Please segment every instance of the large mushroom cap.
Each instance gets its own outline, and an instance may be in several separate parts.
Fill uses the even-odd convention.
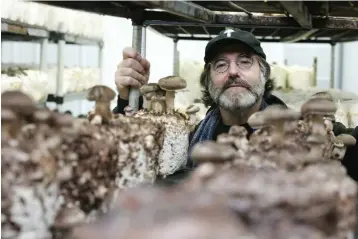
[[[331,100],[318,97],[316,98],[312,98],[310,99],[302,105],[301,109],[301,113],[304,115],[309,114],[328,115],[333,114],[336,112],[337,108],[336,104],[332,101]]]
[[[87,96],[87,100],[92,101],[110,101],[114,99],[116,95],[116,93],[110,88],[106,86],[102,85],[96,85],[89,89]]]
[[[1,121],[8,122],[10,122],[16,119],[16,116],[12,110],[6,108],[2,108],[1,111]]]
[[[192,114],[196,113],[200,111],[200,108],[196,105],[189,105],[191,106],[187,107],[186,112],[188,114]]]
[[[11,109],[13,112],[27,116],[32,114],[36,108],[35,102],[32,98],[20,91],[7,91],[3,93],[2,92],[1,101],[1,106],[7,108]]]
[[[148,93],[157,91],[159,88],[158,84],[156,83],[151,83],[143,85],[140,89],[141,94],[146,94]]]
[[[43,108],[39,109],[38,109],[34,112],[33,117],[36,122],[47,122],[51,119],[52,113],[49,109]]]
[[[235,156],[235,149],[231,146],[223,144],[219,144],[214,141],[205,141],[197,143],[193,148],[191,154],[192,159],[198,162],[213,161],[221,162],[228,161],[232,160]]]
[[[348,134],[341,134],[336,137],[336,140],[341,142],[346,146],[354,146],[356,143],[356,139],[352,136]]]
[[[263,116],[262,112],[256,112],[250,116],[248,120],[248,124],[253,128],[256,128],[264,126],[266,124],[265,121],[264,114]]]
[[[163,78],[158,81],[158,84],[161,89],[168,91],[173,91],[182,89],[186,88],[187,84],[185,80],[180,77],[176,76],[169,76],[164,78]]]
[[[322,92],[318,92],[312,95],[311,98],[317,98],[324,99],[332,101],[334,101],[334,98],[333,97],[329,92],[325,91],[320,91]]]
[[[268,107],[267,108],[267,109],[262,112],[263,116],[265,121],[272,122],[274,122],[278,120],[298,120],[301,116],[300,112],[284,107],[286,106],[280,105],[273,105]]]

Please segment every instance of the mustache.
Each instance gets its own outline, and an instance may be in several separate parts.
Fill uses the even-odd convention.
[[[242,80],[239,78],[230,77],[224,85],[223,88],[224,91],[229,88],[233,85],[242,87],[247,89],[251,91],[251,85],[246,82],[247,81]]]

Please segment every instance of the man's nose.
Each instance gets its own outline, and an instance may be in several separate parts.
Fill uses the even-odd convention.
[[[239,74],[240,70],[238,66],[235,62],[231,61],[233,62],[230,62],[228,70],[229,75],[233,76],[237,76]]]

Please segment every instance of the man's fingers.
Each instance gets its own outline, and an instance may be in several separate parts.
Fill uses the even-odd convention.
[[[140,88],[142,85],[139,81],[129,76],[121,76],[121,79],[119,81],[119,85],[123,85],[132,87],[136,88]]]
[[[123,60],[129,58],[131,58],[137,60],[139,63],[142,59],[142,58],[139,52],[134,49],[135,48],[130,47],[126,47],[126,49],[125,47],[122,53],[123,53]]]
[[[134,70],[135,69],[129,68],[122,68],[118,70],[118,74],[122,76],[128,76],[139,81],[142,85],[147,83],[147,78],[143,75]]]
[[[132,58],[129,58],[124,60],[118,65],[117,70],[124,68],[131,68],[138,72],[145,75],[146,71],[142,65],[136,60]]]
[[[147,74],[148,71],[149,73],[150,68],[150,64],[148,60],[143,58],[142,59],[140,62],[140,63],[143,67]]]

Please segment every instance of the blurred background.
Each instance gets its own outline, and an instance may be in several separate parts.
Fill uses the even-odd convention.
[[[84,98],[86,90],[96,84],[104,84],[115,90],[114,75],[117,65],[122,59],[122,48],[132,45],[133,26],[131,19],[102,15],[52,6],[35,2],[24,2],[16,0],[1,0],[2,31],[1,42],[1,65],[2,73],[1,90],[20,89],[32,96],[39,103],[62,112],[69,111],[75,116],[86,114],[95,105]],[[358,41],[343,43],[336,43],[333,49],[330,43],[262,43],[268,61],[272,66],[272,75],[277,85],[276,94],[281,97],[290,105],[297,107],[313,92],[321,90],[331,90],[340,104],[338,116],[345,125],[357,125],[358,69],[356,60],[358,55]],[[204,50],[207,41],[179,40],[175,46],[174,40],[158,32],[151,27],[146,27],[146,49],[145,56],[151,63],[150,82],[156,82],[161,78],[173,74],[178,74],[188,81],[188,88],[176,96],[177,107],[185,107],[201,98],[198,81],[203,65]],[[174,55],[174,45],[179,53]],[[205,108],[202,107],[201,115],[205,113]],[[49,36],[55,41],[48,41]],[[112,107],[117,103],[113,100]],[[175,67],[180,67],[177,73]]]

